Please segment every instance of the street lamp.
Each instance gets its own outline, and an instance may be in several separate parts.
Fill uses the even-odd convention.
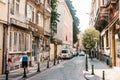
[[[85,50],[86,57],[85,68],[86,66],[86,71],[88,71],[88,61],[87,56],[87,52]]]

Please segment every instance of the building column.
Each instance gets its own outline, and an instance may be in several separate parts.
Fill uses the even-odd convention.
[[[115,46],[115,28],[114,25],[111,29],[111,52],[112,62],[112,66],[116,66],[116,59]]]

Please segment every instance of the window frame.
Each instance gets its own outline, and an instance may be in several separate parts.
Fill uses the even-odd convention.
[[[19,53],[25,51],[30,51],[31,47],[30,49],[31,45],[30,40],[31,42],[30,34],[29,33],[21,32],[14,31],[10,31],[9,37],[9,41],[8,45],[9,43],[8,48],[9,53]],[[15,37],[16,35],[16,39]]]

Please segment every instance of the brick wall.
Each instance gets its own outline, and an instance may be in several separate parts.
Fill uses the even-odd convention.
[[[0,74],[2,74],[2,50],[0,48]]]

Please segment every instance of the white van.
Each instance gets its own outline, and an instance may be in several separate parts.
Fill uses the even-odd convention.
[[[73,56],[72,51],[71,53],[70,49],[62,49],[60,53],[60,58],[64,59],[67,58],[72,58]]]

